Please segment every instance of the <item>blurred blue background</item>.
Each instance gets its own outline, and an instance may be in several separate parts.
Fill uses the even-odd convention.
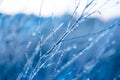
[[[35,48],[39,42],[39,38],[40,36],[35,29],[41,27],[41,31],[44,39],[52,32],[53,26],[53,18],[51,17],[44,18],[44,17],[39,18],[39,17],[32,15],[19,14],[13,15],[0,14],[0,80],[16,80],[16,79],[19,74],[23,69],[23,67],[26,61],[25,55],[26,47],[31,40],[31,44],[27,52],[30,54],[28,54],[30,57],[33,52],[34,52]],[[120,30],[120,25],[118,24],[113,28],[96,43],[90,49],[85,52],[85,54],[80,57],[74,62],[53,78],[49,77],[56,75],[53,71],[55,65],[53,65],[49,67],[42,68],[35,77],[34,79],[37,80],[52,80],[50,79],[59,80],[72,80],[73,78],[76,80],[119,80],[120,78],[120,34],[119,36]],[[64,43],[58,52],[58,54],[54,56],[54,58],[49,62],[47,63],[51,63],[54,62],[59,59],[60,55],[59,53],[63,53],[59,51],[66,49],[66,51],[63,58],[60,63],[57,69],[59,70],[64,64],[73,58],[73,57],[78,55],[78,51],[80,51],[92,40],[96,40],[96,37],[103,33],[104,31],[100,33],[87,36],[80,38],[75,39],[73,38],[88,34],[96,33],[102,30],[106,30],[107,29],[117,20],[118,23],[120,23],[120,18],[115,18],[105,22],[97,18],[87,18],[85,21],[78,25],[79,27],[68,36],[63,43]],[[57,28],[57,26],[61,25],[61,23],[64,23],[57,33],[55,33],[54,38],[56,41],[66,29],[69,21],[70,15],[67,15],[67,14],[59,17],[54,17],[54,27]],[[51,47],[53,43],[52,39],[48,40],[42,48],[42,52],[44,53]],[[91,69],[85,72],[86,68],[84,67],[88,65],[89,66],[95,66]],[[38,26],[40,20],[42,25]],[[79,78],[75,79],[78,74]],[[70,20],[75,20],[75,18],[74,18]],[[35,64],[38,61],[34,61]],[[71,72],[71,74],[67,73]],[[25,80],[27,79],[26,77]]]

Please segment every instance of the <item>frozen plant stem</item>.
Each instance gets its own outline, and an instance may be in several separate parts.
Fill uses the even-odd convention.
[[[49,39],[49,38],[53,37],[54,38],[55,33],[62,27],[64,23],[61,23],[55,30],[54,27],[54,22],[53,25],[53,30],[43,41],[42,36],[41,30],[40,33],[40,38],[38,46],[39,45],[38,49],[39,48],[38,50],[34,52],[30,58],[28,58],[26,63],[24,67],[24,71],[20,74],[19,75],[18,80],[22,79],[23,75],[25,76],[23,77],[26,77],[29,69],[30,69],[30,65],[31,67],[33,63],[33,60],[37,54],[41,54],[41,57],[40,55],[37,63],[33,69],[34,70],[30,73],[30,77],[28,74],[29,79],[32,80],[34,77],[43,66],[54,56],[61,46],[62,42],[66,41],[68,41],[64,39],[73,31],[77,28],[79,27],[75,25],[82,23],[80,22],[82,22],[86,20],[86,18],[99,11],[99,9],[100,9],[109,1],[107,1],[102,5],[98,8],[92,12],[89,12],[97,3],[94,4],[92,8],[90,8],[87,12],[88,7],[90,7],[93,3],[96,0],[91,0],[89,3],[89,0],[87,0],[87,3],[82,12],[79,18],[74,22],[73,23],[73,24],[68,25],[67,29],[59,39],[56,43],[53,39],[54,43],[53,46],[44,54],[42,56],[42,47]],[[93,42],[91,43],[89,43],[91,44],[87,46],[83,51],[79,53],[79,55],[75,57],[59,70],[56,71],[60,72],[61,71],[75,60],[87,50],[92,46],[93,46]],[[93,35],[106,32],[107,31],[113,28],[113,27],[114,26],[110,27],[109,28],[96,33],[89,34],[85,35],[75,38],[71,38],[70,40],[72,39],[76,39],[82,37]],[[72,15],[71,18],[72,20],[72,18],[75,14],[76,13],[80,3],[80,0],[79,1],[79,2],[76,7],[75,10],[74,10]],[[43,1],[42,1],[40,10],[39,15],[41,19],[41,10],[43,3]],[[41,21],[39,19],[39,26],[41,25]],[[51,55],[51,57],[47,59],[45,59],[49,56]],[[54,15],[53,14],[52,19],[54,19]],[[44,63],[41,62],[44,61]],[[70,21],[69,23],[71,23]],[[96,40],[95,42],[97,42]],[[27,54],[26,55],[27,57]]]

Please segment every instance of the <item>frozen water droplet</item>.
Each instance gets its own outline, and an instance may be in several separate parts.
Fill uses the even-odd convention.
[[[30,41],[29,41],[26,48],[29,48],[32,42]]]
[[[49,64],[45,67],[48,67],[54,64],[52,63]]]
[[[59,71],[58,69],[57,73],[61,72]]]
[[[91,37],[87,39],[89,40],[87,41],[92,41],[94,39]]]
[[[35,49],[35,51],[39,51],[39,44]]]
[[[75,49],[78,47],[74,44],[73,47]]]
[[[71,73],[72,72],[67,73],[70,75]]]
[[[102,33],[104,34],[101,34],[101,38],[102,37],[106,34]]]
[[[36,34],[35,31],[32,35],[33,36],[37,35]]]
[[[86,80],[90,80],[88,77]]]
[[[66,51],[70,51],[71,49],[71,47],[67,47]]]
[[[61,26],[59,27],[63,26],[64,23],[61,23],[59,26]]]
[[[72,56],[75,57],[77,55],[75,54]]]
[[[38,33],[41,34],[41,33],[40,29]]]

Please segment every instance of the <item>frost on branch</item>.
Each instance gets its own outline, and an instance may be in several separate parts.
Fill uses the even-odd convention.
[[[82,9],[80,9],[83,0],[75,0],[75,7],[72,14],[70,15],[66,14],[60,17],[56,17],[53,12],[51,17],[45,18],[41,16],[42,12],[42,7],[44,4],[44,0],[43,0],[40,6],[39,17],[38,17],[31,15],[27,15],[19,14],[12,17],[13,16],[5,15],[1,14],[1,18],[0,22],[5,23],[0,25],[0,32],[1,36],[0,37],[4,37],[0,53],[2,54],[5,53],[10,53],[6,55],[16,56],[13,59],[13,63],[9,64],[6,64],[6,66],[12,66],[9,69],[0,73],[3,77],[0,76],[0,79],[5,79],[7,73],[11,76],[10,71],[13,66],[15,67],[16,74],[14,71],[15,76],[10,78],[9,80],[44,80],[112,80],[116,79],[115,80],[119,79],[120,71],[119,59],[120,55],[119,53],[120,49],[119,41],[120,37],[119,34],[120,18],[113,19],[108,21],[109,22],[105,22],[97,18],[94,18],[94,15],[102,15],[102,13],[109,7],[105,7],[105,5],[109,4],[112,0],[106,0],[101,4],[97,3],[97,0],[85,0],[86,4],[84,5]],[[10,24],[12,19],[14,20],[14,18],[19,20],[15,22],[11,26],[13,27],[11,28],[7,25]],[[112,6],[120,3],[116,2],[112,4]],[[17,54],[13,54],[10,52],[17,53],[19,53]],[[6,61],[0,64],[2,64],[9,61]],[[2,32],[6,33],[5,34],[1,33]],[[19,56],[18,58],[18,54],[21,54]],[[5,24],[6,21],[8,24]],[[11,39],[16,39],[14,40]],[[2,61],[2,56],[1,59]]]

